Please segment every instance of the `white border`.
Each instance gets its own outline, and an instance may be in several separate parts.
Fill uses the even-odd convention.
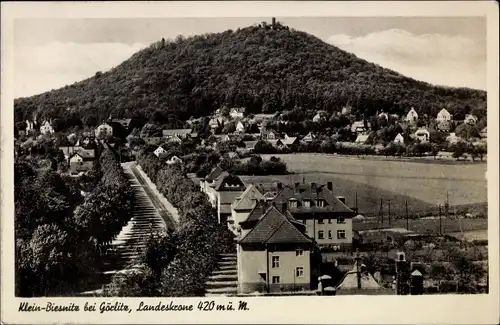
[[[296,2],[121,2],[91,3],[61,2],[1,3],[1,32],[2,106],[0,118],[1,124],[1,227],[2,231],[1,316],[2,323],[35,323],[44,324],[64,322],[77,323],[218,323],[338,323],[350,324],[371,323],[375,324],[418,323],[479,324],[499,323],[499,276],[498,153],[498,81],[498,46],[499,32],[498,5],[492,1],[394,2]],[[423,16],[444,17],[487,16],[488,102],[488,186],[490,295],[396,296],[289,297],[269,298],[245,298],[251,311],[245,312],[199,312],[195,307],[200,298],[161,299],[165,302],[172,300],[178,303],[192,302],[195,308],[193,312],[105,313],[17,313],[19,302],[27,299],[14,298],[14,281],[13,161],[13,21],[17,18],[97,18],[182,17],[272,17],[316,16],[372,17],[383,16]],[[79,298],[36,299],[36,303],[41,305],[45,301],[82,303],[95,299]],[[107,299],[124,302],[136,307],[139,300],[157,302],[161,298],[135,299]],[[231,300],[236,304],[240,299],[216,298],[221,303]]]

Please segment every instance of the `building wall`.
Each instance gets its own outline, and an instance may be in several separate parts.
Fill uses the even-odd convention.
[[[97,138],[101,133],[101,131],[106,133],[106,134],[111,136],[113,132],[113,130],[111,126],[107,125],[101,125],[96,128],[95,135]]]
[[[243,210],[235,211],[233,208],[232,210],[231,219],[232,219],[234,226],[239,226],[239,223],[245,221],[248,217],[251,210]]]
[[[310,266],[310,251],[304,250],[302,256],[296,256],[296,251],[271,251],[267,252],[264,250],[257,251],[245,250],[242,246],[238,245],[238,291],[241,293],[248,293],[256,291],[265,292],[267,285],[267,281],[269,281],[269,292],[290,291],[299,289],[310,290],[311,273]],[[279,256],[279,267],[273,268],[272,265],[273,256]],[[296,277],[296,267],[303,267],[303,277]],[[279,277],[279,284],[272,284],[273,275]],[[259,273],[267,274],[264,280]]]
[[[45,134],[54,133],[54,132],[53,128],[49,125],[43,125],[42,127],[41,125],[40,132],[41,134]]]
[[[306,234],[310,237],[315,239],[319,246],[332,245],[348,246],[352,245],[352,218],[346,218],[344,223],[338,225],[336,217],[330,219],[323,219],[323,224],[320,224],[317,219],[306,219],[305,223],[306,225]],[[337,239],[337,230],[345,230],[346,235],[346,239]],[[323,231],[324,236],[323,239],[319,239],[319,231]],[[328,235],[329,231],[331,231],[331,239]],[[299,217],[296,218],[300,221],[303,222]]]
[[[70,159],[70,168],[69,168],[71,173],[81,172],[85,172],[93,168],[93,161],[84,161],[80,158],[82,157],[75,156]],[[74,159],[78,157],[80,159]]]

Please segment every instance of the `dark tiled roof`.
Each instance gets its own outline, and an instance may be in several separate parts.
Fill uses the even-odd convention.
[[[274,207],[270,207],[253,229],[248,232],[244,238],[238,242],[242,244],[274,244],[297,243],[312,243],[311,239],[308,238],[291,223],[289,219]]]
[[[273,201],[279,207],[283,202],[287,202],[291,199],[297,199],[297,208],[287,207],[293,213],[331,212],[344,213],[354,213],[354,211],[347,206],[341,201],[324,185],[317,185],[314,189],[314,185],[310,184],[299,184],[293,187],[289,186],[284,186],[282,190],[277,194]],[[316,206],[316,199],[323,199],[325,206],[323,207]],[[305,207],[304,202],[306,200],[310,200],[310,207]]]
[[[217,179],[214,187],[216,191],[244,191],[246,188],[245,184],[242,181],[238,176],[229,174],[230,173],[224,172],[223,172],[218,179]]]
[[[206,181],[211,182],[217,179],[223,172],[222,168],[220,166],[216,166],[206,177]]]

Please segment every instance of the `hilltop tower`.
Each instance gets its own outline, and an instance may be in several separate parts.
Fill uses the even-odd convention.
[[[272,19],[272,28],[273,30],[276,29],[276,19],[274,16]]]

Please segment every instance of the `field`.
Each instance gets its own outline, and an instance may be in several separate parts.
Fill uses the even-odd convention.
[[[422,216],[430,212],[436,214],[438,210],[438,204],[444,205],[448,194],[450,206],[456,206],[450,212],[458,211],[486,212],[487,204],[487,183],[485,178],[486,164],[437,164],[402,161],[386,161],[386,160],[315,154],[286,154],[276,156],[286,162],[291,175],[256,176],[242,176],[243,180],[249,183],[262,184],[278,181],[288,184],[305,181],[323,184],[329,181],[333,182],[334,194],[346,196],[346,202],[349,206],[354,207],[356,193],[359,211],[364,214],[374,216],[378,215],[382,198],[383,212],[387,217],[390,202],[391,216],[396,217],[405,217],[405,201],[407,201],[409,214]],[[269,155],[264,155],[263,159],[268,159]]]
[[[487,219],[447,219],[443,217],[441,221],[442,229],[442,233],[454,236],[462,236],[462,231],[464,232],[467,238],[470,237],[485,239],[486,237],[481,237],[487,228]],[[410,219],[408,222],[409,229],[421,234],[435,235],[439,234],[440,223],[439,219]],[[399,219],[394,221],[389,224],[386,217],[383,224],[375,221],[353,221],[353,230],[359,231],[383,228],[406,228],[406,220]]]
[[[487,202],[486,164],[438,164],[403,161],[389,161],[378,159],[360,159],[355,157],[313,154],[276,155],[287,163],[288,169],[292,172],[306,175],[312,173],[335,176],[334,177],[372,186],[378,188],[408,196],[434,205],[445,203],[448,191],[450,205],[458,205]]]

